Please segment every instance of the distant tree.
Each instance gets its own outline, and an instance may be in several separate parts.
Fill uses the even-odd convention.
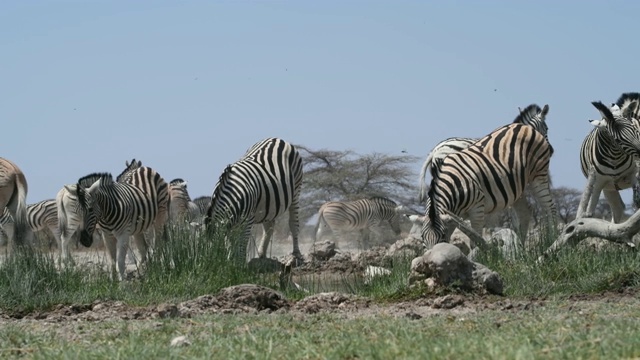
[[[582,195],[582,192],[575,188],[563,187],[559,187],[557,188],[552,188],[551,191],[555,205],[557,209],[559,218],[566,224],[574,220],[577,212]]]
[[[323,149],[313,150],[303,146],[297,145],[303,158],[304,168],[304,181],[301,198],[301,221],[305,221],[316,213],[321,205],[327,201],[340,200],[352,200],[375,196],[381,196],[389,198],[405,206],[418,213],[423,212],[424,208],[418,203],[417,176],[411,168],[419,158],[407,155],[400,156],[378,153],[374,153],[361,155],[349,150],[340,151]]]

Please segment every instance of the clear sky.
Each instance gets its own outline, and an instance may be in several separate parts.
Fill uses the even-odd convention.
[[[640,2],[628,1],[142,1],[32,1],[0,1],[0,120],[2,124],[0,155],[14,161],[26,174],[29,185],[28,203],[55,197],[61,187],[97,170],[119,174],[127,160],[135,157],[159,172],[167,181],[180,176],[188,181],[191,196],[210,195],[221,171],[258,140],[273,136],[310,147],[399,154],[404,150],[423,159],[438,141],[451,136],[480,137],[513,120],[519,108],[532,103],[549,104],[549,138],[556,151],[550,165],[554,186],[584,187],[585,181],[579,166],[579,146],[591,127],[587,120],[599,117],[590,101],[614,102],[622,92],[640,91],[638,38]],[[630,189],[623,196],[630,200]]]

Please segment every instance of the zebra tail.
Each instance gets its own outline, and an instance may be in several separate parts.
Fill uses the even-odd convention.
[[[324,206],[324,204],[320,209],[318,213],[318,219],[314,229],[313,236],[313,243],[314,245],[317,239],[317,234],[321,224],[324,220],[323,214]]]
[[[439,215],[436,193],[436,185],[439,179],[440,171],[443,159],[436,159],[433,166],[431,167],[432,179],[430,188],[427,194],[427,216],[429,221],[424,223],[423,232],[423,239],[426,240],[433,245],[434,244],[441,241],[444,234],[444,225]]]
[[[26,202],[27,192],[27,183],[24,174],[20,173],[17,174],[16,185],[18,192],[18,201],[14,221],[15,227],[15,231],[14,238],[21,242],[21,243],[26,240],[24,237],[29,229],[27,218],[27,206]]]
[[[426,174],[430,167],[433,161],[433,150],[427,157],[422,167],[420,172],[419,185],[420,190],[419,195],[419,199],[420,203],[424,203],[426,200],[427,193]]]
[[[58,228],[61,236],[67,236],[67,216],[63,201],[63,191],[60,191],[56,199],[56,203],[58,218]]]

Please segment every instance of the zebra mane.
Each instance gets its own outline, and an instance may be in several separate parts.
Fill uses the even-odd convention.
[[[200,196],[194,199],[193,202],[211,201],[211,197],[206,195],[202,195],[204,196]]]
[[[535,116],[543,110],[536,104],[529,104],[525,109],[521,110],[520,111],[519,115],[514,119],[513,123],[525,123],[526,120]]]
[[[185,184],[184,185],[186,188],[186,181],[181,178],[177,178],[172,180],[171,180],[169,184],[170,186],[181,185]]]
[[[77,182],[76,186],[77,192],[78,202],[82,208],[86,209],[87,208],[85,191],[90,187],[98,180],[105,179],[112,182],[114,177],[109,173],[93,173],[80,178]]]
[[[635,92],[632,92],[628,93],[623,93],[619,98],[616,103],[622,110],[626,105],[627,105],[633,101],[635,100],[640,101],[640,93]]]
[[[85,189],[90,187],[97,181],[101,179],[108,179],[113,182],[113,178],[111,174],[112,173],[93,173],[91,174],[90,174],[80,178],[77,182],[77,187],[79,188],[83,188]]]

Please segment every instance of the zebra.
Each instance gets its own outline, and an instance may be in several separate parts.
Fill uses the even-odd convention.
[[[557,212],[550,191],[549,163],[554,150],[545,136],[533,127],[519,123],[513,123],[497,129],[462,151],[448,155],[443,159],[438,159],[432,169],[432,181],[427,195],[425,218],[421,234],[424,243],[429,247],[439,242],[448,241],[453,229],[446,227],[441,217],[448,213],[469,218],[473,229],[481,234],[485,215],[505,208],[515,203],[523,194],[525,186],[529,186],[538,201],[555,222]]]
[[[187,182],[180,178],[177,178],[169,182],[170,207],[169,218],[172,223],[178,223],[184,221],[190,222],[199,218],[200,214],[200,207],[192,201],[188,193],[187,186]]]
[[[391,200],[383,197],[370,197],[370,198],[351,201],[332,201],[324,203],[320,208],[318,212],[318,219],[314,231],[314,241],[321,239],[324,234],[328,232],[341,232],[351,230],[360,230],[361,238],[364,246],[368,241],[370,234],[370,226],[379,224],[383,222],[387,222],[395,234],[399,235],[401,232],[398,212],[403,208]]]
[[[228,258],[234,257],[244,263],[246,259],[246,251],[253,224],[263,224],[264,232],[258,250],[258,257],[264,258],[273,233],[275,220],[287,210],[289,214],[289,226],[293,240],[293,254],[296,259],[300,259],[301,255],[298,242],[299,224],[298,213],[300,192],[303,178],[302,159],[295,146],[279,138],[268,138],[254,144],[241,159],[226,167],[216,183],[206,215],[205,222],[208,231],[225,222],[227,227],[240,226],[245,228],[236,249],[229,249]]]
[[[31,231],[29,238],[25,240],[31,243],[35,242],[32,235],[36,232],[49,230],[60,247],[60,234],[58,224],[58,218],[56,206],[56,201],[53,199],[47,199],[33,204],[29,204],[26,209],[27,215],[27,223]],[[8,209],[6,207],[0,218],[0,223],[3,228],[9,224],[13,224],[13,219]],[[7,236],[3,229],[4,234],[2,235]]]
[[[60,237],[59,241],[61,258],[61,263],[68,263],[72,261],[70,249],[70,244],[79,242],[86,247],[90,247],[93,242],[93,236],[80,236],[81,232],[85,230],[85,217],[91,215],[78,203],[77,184],[67,184],[62,187],[57,194],[55,199],[58,219],[58,226]],[[82,185],[88,187],[91,183]]]
[[[149,167],[139,167],[126,176],[123,171],[124,178],[119,177],[123,182],[115,181],[110,173],[94,173],[79,179],[76,186],[79,205],[90,215],[85,217],[85,231],[80,235],[87,236],[93,235],[97,224],[101,227],[108,253],[121,281],[125,279],[125,259],[129,237],[133,237],[135,244],[141,255],[141,263],[145,264],[147,255],[147,246],[143,232],[152,227],[158,228],[167,219],[162,217],[168,215],[168,202],[160,203],[168,198],[168,186],[159,174]],[[84,187],[88,183],[92,183],[89,187]]]
[[[0,157],[0,209],[8,208],[9,213],[14,220],[14,224],[6,227],[5,231],[8,239],[11,246],[25,244],[25,239],[30,236],[30,230],[27,223],[26,200],[28,189],[27,181],[24,174],[17,165],[7,159]]]
[[[426,173],[434,166],[434,162],[438,159],[444,159],[447,155],[458,152],[470,146],[480,139],[476,138],[458,137],[452,137],[442,141],[435,146],[428,155],[420,171],[419,188],[420,188],[419,197],[420,201],[425,203],[427,194]],[[536,104],[531,104],[523,109],[518,108],[519,113],[512,122],[531,126],[544,135],[547,140],[548,128],[546,121],[546,117],[550,107],[546,104],[541,108]],[[516,214],[519,224],[519,230],[522,235],[528,234],[531,212],[526,197],[522,196],[516,200],[512,206]]]
[[[164,227],[169,220],[171,205],[171,198],[168,186],[162,177],[149,181],[153,176],[150,172],[155,172],[153,169],[142,166],[142,162],[133,158],[131,162],[125,161],[126,168],[116,177],[116,182],[123,183],[127,183],[138,187],[148,194],[156,194],[155,198],[157,202],[158,210],[154,226],[145,233],[151,240],[151,245],[155,246],[155,242],[164,235],[165,231]]]
[[[638,120],[640,116],[640,93],[623,93],[615,103],[609,108],[600,102],[592,102],[593,106],[600,112],[602,120],[589,120],[595,126],[584,139],[581,146],[580,155],[581,169],[586,178],[591,168],[595,170],[595,180],[592,193],[588,200],[587,208],[584,216],[588,217],[592,216],[602,191],[611,208],[613,223],[620,223],[624,213],[625,205],[618,191],[632,187],[637,181],[638,166],[637,162],[640,155],[640,124]]]

